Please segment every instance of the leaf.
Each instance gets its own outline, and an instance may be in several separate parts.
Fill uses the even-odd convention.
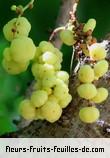
[[[15,131],[18,129],[16,127],[9,118],[4,116],[5,117],[0,117],[0,135],[2,135],[6,133],[13,132],[11,131]]]

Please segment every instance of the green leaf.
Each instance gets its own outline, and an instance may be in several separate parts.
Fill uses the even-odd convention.
[[[9,118],[4,116],[5,117],[0,117],[0,135],[2,135],[6,133],[13,132],[11,131],[15,131],[18,129],[16,127]]]

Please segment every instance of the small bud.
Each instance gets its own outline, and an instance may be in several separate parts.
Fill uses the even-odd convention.
[[[23,7],[24,6],[20,5],[18,7],[17,5],[16,12],[17,14],[21,14],[22,16],[23,12]]]
[[[29,5],[29,9],[32,9],[33,8],[33,4],[31,2]]]
[[[11,8],[12,11],[16,11],[17,6],[16,5],[12,5]]]

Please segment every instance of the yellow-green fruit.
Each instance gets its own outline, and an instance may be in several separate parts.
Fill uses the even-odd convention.
[[[27,70],[29,63],[30,62],[22,63],[18,63],[12,60],[8,61],[4,59],[3,59],[2,63],[3,67],[7,73],[11,74],[12,75],[16,75],[21,73]]]
[[[40,108],[36,109],[35,117],[34,120],[44,120],[44,117],[43,116]]]
[[[100,114],[99,110],[95,107],[85,107],[81,109],[79,113],[79,116],[82,122],[83,121],[85,123],[93,123],[97,121],[99,119],[100,115]]]
[[[94,65],[94,72],[96,77],[99,78],[103,76],[108,70],[109,65],[107,61],[106,60],[102,60],[98,62]]]
[[[62,100],[63,97],[64,99],[67,95],[69,90],[67,85],[63,83],[62,84],[56,85],[54,89],[53,94],[58,100]]]
[[[95,29],[96,25],[96,20],[94,19],[89,19],[85,25],[84,24],[83,32],[88,32],[89,30],[93,31]]]
[[[43,55],[41,57],[42,62],[53,65],[54,64],[57,62],[58,58],[54,53],[50,52],[47,52],[43,53]]]
[[[57,61],[54,65],[55,72],[56,71],[62,70],[61,69],[62,65],[58,62]]]
[[[65,82],[66,84],[68,82],[69,78],[69,74],[65,71],[57,71],[56,73],[56,77],[61,80]]]
[[[58,103],[58,101],[56,97],[52,94],[48,97],[48,101],[54,102]]]
[[[97,92],[97,90],[95,86],[93,84],[89,83],[87,83],[80,85],[77,89],[78,95],[82,98],[87,99],[91,99],[96,96]]]
[[[51,43],[46,41],[42,41],[41,43],[40,41],[39,47],[42,53],[43,52],[44,53],[48,51],[50,52],[54,52],[54,47]]]
[[[107,54],[105,48],[99,43],[94,43],[96,44],[92,44],[89,48],[90,53],[90,57],[94,60],[99,61],[97,60],[101,60],[105,58]]]
[[[90,67],[92,66],[87,65],[83,65],[80,69],[78,73],[78,78],[81,82],[86,83],[91,83],[94,79],[94,70]]]
[[[54,49],[54,54],[58,57],[60,64],[62,62],[63,58],[63,53],[57,48]]]
[[[37,81],[34,85],[34,89],[37,90],[43,89],[42,88],[42,81],[37,79]]]
[[[31,102],[35,107],[39,108],[40,107],[44,104],[45,104],[48,98],[48,95],[46,91],[42,90],[38,90],[34,92],[33,91],[31,98]]]
[[[66,108],[68,106],[72,99],[72,96],[70,94],[66,94],[68,95],[64,98],[61,98],[63,99],[59,101],[59,104],[61,108]]]
[[[97,89],[97,93],[96,96],[91,100],[96,103],[100,103],[106,100],[108,96],[108,90],[105,88],[102,87]]]
[[[42,53],[39,47],[36,47],[36,50],[35,55],[33,60],[36,62],[38,62],[38,60],[40,56]]]
[[[12,40],[21,36],[28,36],[29,33],[31,29],[31,25],[28,20],[24,17],[18,17],[20,18],[15,18],[9,21],[3,28],[3,32],[5,37],[8,41],[12,41]]]
[[[61,116],[62,112],[62,109],[61,108],[57,103],[50,100],[51,101],[47,101],[46,104],[41,107],[41,111],[44,118],[51,123],[53,123],[57,121],[57,119],[58,121]]]
[[[67,87],[67,84],[64,83],[64,81],[58,78],[56,80],[55,86],[59,86],[64,85],[65,86],[66,85]]]
[[[12,11],[16,11],[17,7],[16,5],[12,5],[11,8]]]
[[[44,88],[42,89],[46,91],[48,95],[51,95],[52,93],[52,89],[50,88],[46,88],[42,87]]]
[[[34,90],[38,90],[42,89],[42,81],[38,79],[37,78],[37,82],[35,82],[33,86]]]
[[[30,100],[26,99],[22,101],[19,106],[19,110],[22,117],[27,120],[33,120],[34,119],[36,114],[36,110],[32,105],[30,102]]]
[[[44,65],[36,63],[32,65],[32,72],[34,77],[39,78],[43,78],[47,76],[53,76],[55,74],[54,67],[53,65],[47,64],[42,64]]]
[[[73,32],[69,30],[62,30],[60,33],[60,38],[64,44],[65,44],[69,46],[73,45],[75,42],[73,34]]]
[[[10,51],[10,48],[5,48],[3,52],[4,59],[8,61],[11,61],[12,59]]]
[[[26,62],[33,59],[35,54],[36,48],[31,38],[25,37],[20,37],[18,38],[13,40],[11,44],[10,49],[13,60],[15,60],[17,62]]]
[[[46,76],[48,77],[44,77],[42,81],[42,87],[45,88],[51,88],[55,86],[56,81],[56,77],[54,76]]]

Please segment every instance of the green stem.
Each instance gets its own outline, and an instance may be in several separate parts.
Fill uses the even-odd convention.
[[[32,6],[35,0],[30,0],[30,2],[23,8],[23,12],[28,9],[31,4]]]
[[[59,27],[55,29],[52,33],[49,38],[49,41],[51,41],[55,35],[55,34],[64,29],[65,29],[65,26],[61,26],[63,27]]]

